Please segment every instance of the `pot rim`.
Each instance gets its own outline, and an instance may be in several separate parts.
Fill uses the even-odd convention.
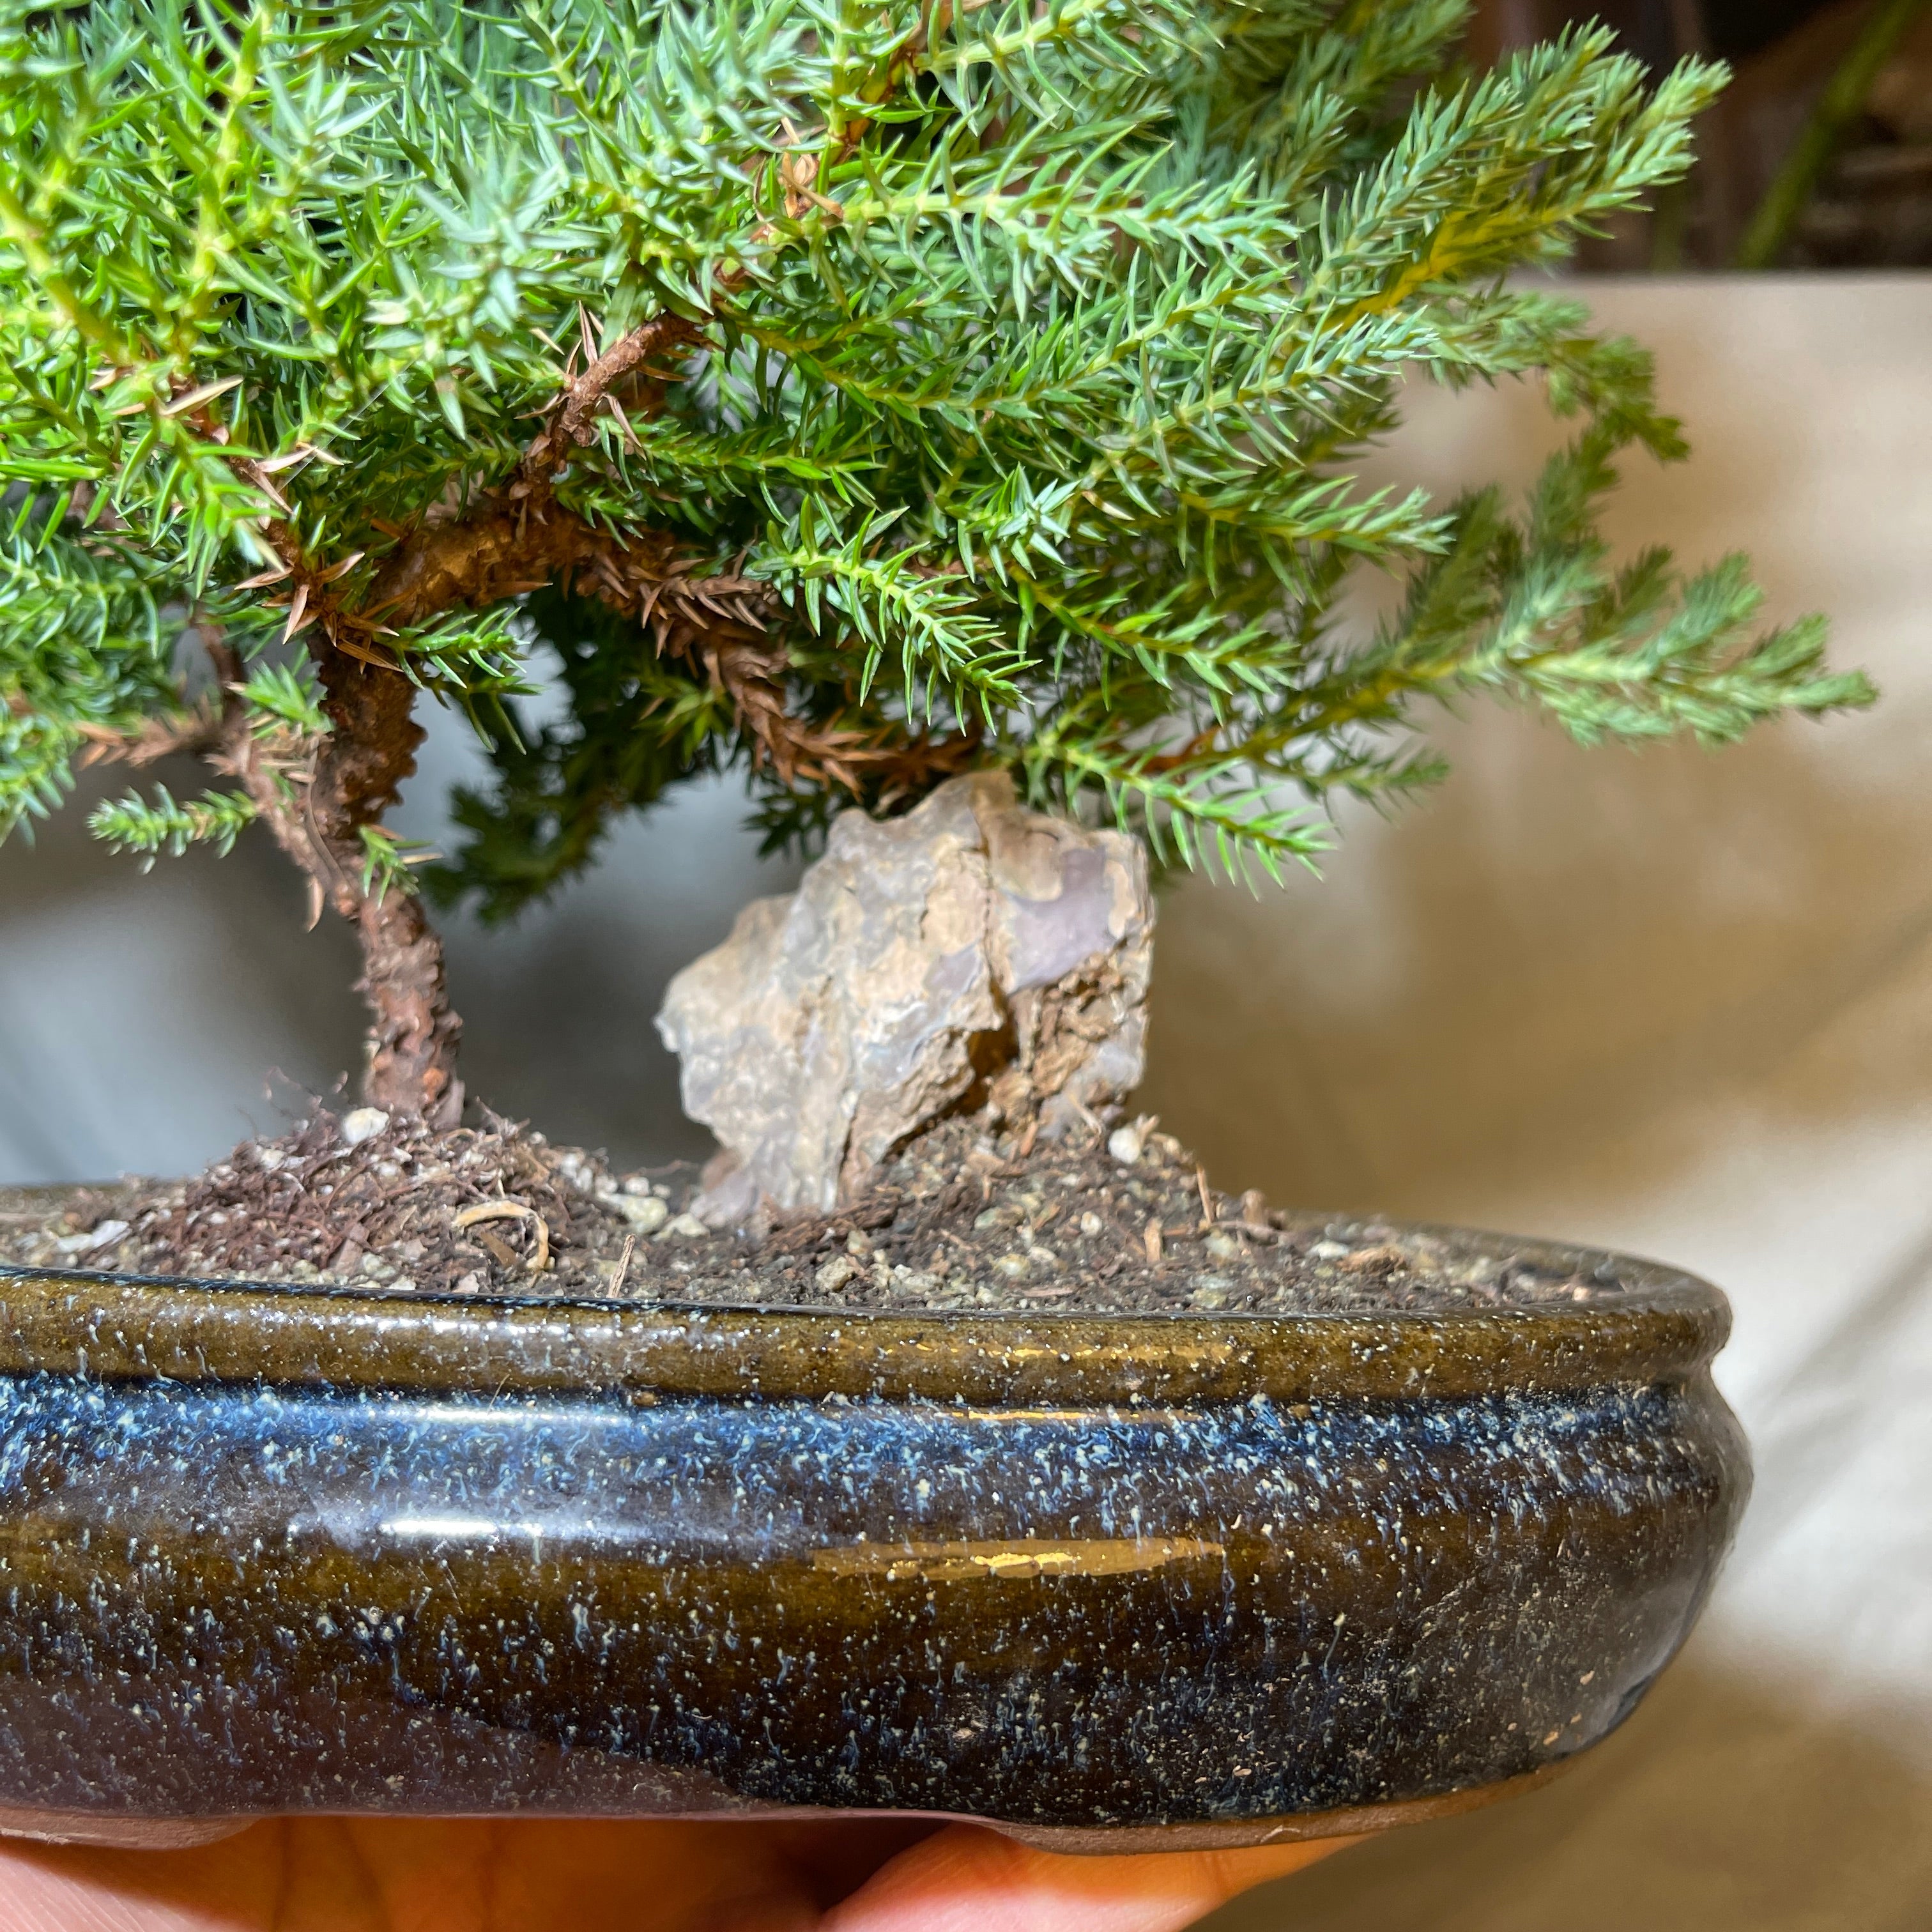
[[[531,1396],[602,1394],[646,1405],[665,1396],[1096,1404],[1252,1400],[1465,1399],[1507,1391],[1682,1382],[1705,1372],[1730,1332],[1730,1306],[1719,1289],[1685,1270],[1609,1251],[1422,1223],[1382,1222],[1390,1228],[1506,1248],[1530,1264],[1582,1274],[1606,1291],[1588,1302],[1528,1302],[1461,1309],[1103,1314],[1025,1310],[833,1310],[795,1304],[700,1303],[386,1290],[328,1283],[200,1280],[0,1264],[0,1373],[64,1372],[107,1379]]]

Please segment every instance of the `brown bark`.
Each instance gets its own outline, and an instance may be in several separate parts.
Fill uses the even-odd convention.
[[[357,985],[372,1015],[360,1090],[366,1103],[442,1128],[458,1124],[464,1090],[455,1067],[460,1022],[448,1006],[442,942],[415,895],[365,883],[362,827],[377,824],[411,772],[423,733],[412,716],[414,687],[395,671],[370,666],[338,651],[320,656],[321,680],[332,732],[319,740],[286,733],[256,734],[239,705],[230,706],[219,766],[239,779],[274,838],[308,879],[315,916],[326,903],[355,926],[364,964]],[[210,645],[225,685],[234,684],[239,668],[223,644]]]
[[[442,943],[416,896],[393,891],[383,896],[364,896],[356,918],[364,967],[358,985],[374,1015],[362,1091],[366,1102],[394,1114],[422,1117],[430,1126],[442,1129],[459,1124],[464,1091],[455,1068],[461,1022],[448,1002]]]
[[[527,448],[508,494],[514,500],[532,493],[546,493],[556,473],[575,448],[588,446],[595,438],[597,412],[621,388],[641,382],[649,392],[638,400],[652,414],[662,400],[662,390],[649,371],[649,358],[656,353],[687,347],[702,339],[699,326],[682,317],[666,314],[633,329],[600,355],[589,359],[586,370],[569,380],[550,412],[544,430]]]
[[[333,895],[338,910],[356,920],[364,968],[358,984],[374,1016],[362,1089],[368,1104],[424,1119],[434,1126],[454,1126],[460,1115],[463,1090],[455,1070],[460,1022],[448,1006],[442,943],[414,893],[364,888],[361,829],[378,824],[416,768],[415,753],[424,734],[412,716],[416,688],[399,674],[333,651],[322,657],[318,671],[333,730],[320,750],[309,795],[310,815],[337,871]]]
[[[740,724],[782,778],[836,784],[856,794],[868,778],[910,785],[962,770],[978,749],[976,735],[916,739],[890,725],[868,734],[838,729],[796,716],[786,704],[787,652],[766,631],[775,614],[767,586],[733,573],[694,574],[694,562],[668,533],[648,531],[619,538],[536,492],[514,505],[494,499],[461,520],[424,526],[399,545],[376,574],[367,602],[347,618],[372,636],[377,621],[400,628],[418,626],[454,607],[478,608],[550,583],[604,602],[650,631],[658,652],[694,664],[730,696]]]

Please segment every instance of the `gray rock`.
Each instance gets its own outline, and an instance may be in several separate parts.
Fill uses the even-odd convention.
[[[880,822],[851,810],[835,820],[825,852],[793,895],[756,902],[741,914],[730,938],[673,980],[657,1024],[680,1058],[685,1111],[716,1131],[724,1150],[692,1210],[710,1226],[743,1225],[763,1208],[827,1210],[862,1192],[880,1163],[920,1130],[961,1106],[986,1104],[1012,1120],[1036,1117],[1049,1136],[1083,1121],[1105,1124],[1142,1076],[1154,914],[1142,849],[1123,833],[1092,831],[1018,806],[1006,774],[982,772],[950,782],[904,818]]]

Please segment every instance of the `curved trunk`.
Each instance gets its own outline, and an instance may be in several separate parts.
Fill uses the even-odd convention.
[[[320,740],[289,734],[256,735],[238,704],[226,715],[220,764],[241,780],[274,838],[309,881],[312,925],[326,902],[355,926],[364,968],[357,983],[372,1016],[360,1092],[367,1104],[440,1128],[458,1124],[464,1093],[455,1069],[460,1021],[448,1006],[442,943],[416,894],[368,878],[363,829],[376,827],[416,767],[414,754],[424,734],[412,716],[416,688],[398,671],[320,644],[316,661],[332,731]],[[237,684],[240,667],[224,644],[210,644],[224,687]]]
[[[460,1022],[448,1006],[442,940],[414,893],[365,887],[362,828],[376,826],[416,768],[415,753],[424,734],[412,716],[416,687],[399,672],[322,646],[317,670],[333,729],[317,756],[308,811],[334,874],[328,892],[338,911],[355,922],[362,951],[363,973],[358,983],[372,1015],[362,1094],[368,1104],[444,1127],[458,1124],[464,1096],[455,1064]]]

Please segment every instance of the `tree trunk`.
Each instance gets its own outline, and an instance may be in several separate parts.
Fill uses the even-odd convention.
[[[424,734],[412,714],[417,689],[400,674],[322,646],[317,668],[333,729],[318,755],[310,793],[310,814],[338,869],[332,895],[338,910],[356,922],[364,965],[358,986],[371,1008],[372,1022],[362,1090],[368,1104],[446,1128],[458,1124],[464,1095],[455,1066],[460,1021],[448,1007],[442,943],[418,897],[398,890],[365,891],[361,830],[377,825],[416,767],[414,754]]]
[[[316,660],[332,731],[320,740],[254,733],[241,706],[230,707],[220,764],[240,779],[279,844],[308,878],[316,917],[326,902],[356,926],[364,966],[357,985],[372,1014],[361,1093],[367,1104],[442,1129],[458,1124],[464,1093],[455,1069],[460,1021],[448,1006],[442,940],[417,896],[377,880],[366,887],[363,828],[376,826],[415,767],[414,754],[424,735],[412,715],[416,688],[399,673],[319,644]],[[238,682],[240,666],[225,644],[212,639],[209,646],[225,687]]]
[[[460,1022],[448,1003],[442,944],[418,897],[393,890],[381,896],[364,896],[356,914],[364,968],[358,986],[372,1011],[368,1055],[361,1084],[364,1102],[393,1114],[419,1117],[436,1128],[458,1125],[463,1106],[463,1086],[455,1072]]]

